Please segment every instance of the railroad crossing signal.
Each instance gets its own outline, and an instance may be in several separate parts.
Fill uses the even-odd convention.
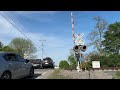
[[[73,48],[73,50],[77,53],[81,52],[80,51],[80,50],[84,52],[86,51],[87,47],[86,45],[75,45]]]

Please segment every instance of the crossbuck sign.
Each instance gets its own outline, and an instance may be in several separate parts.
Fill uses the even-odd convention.
[[[75,37],[73,38],[75,42],[75,45],[85,45],[85,43],[83,39],[82,38],[84,34],[83,33],[81,34],[75,34]]]

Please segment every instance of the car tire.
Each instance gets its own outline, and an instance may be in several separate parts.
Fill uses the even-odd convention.
[[[34,69],[33,66],[30,70],[29,75],[28,77],[32,78],[34,75]]]
[[[1,79],[11,79],[11,73],[9,72],[4,72],[1,77]]]

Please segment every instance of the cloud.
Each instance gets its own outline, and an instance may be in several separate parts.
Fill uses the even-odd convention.
[[[3,43],[8,44],[11,38],[12,39],[16,37],[23,37],[23,35],[21,35],[21,33],[14,27],[13,26],[13,25],[9,23],[6,19],[1,16],[0,17],[0,41],[2,38],[3,42]]]
[[[34,22],[34,21],[43,22],[49,22],[53,21],[53,18],[52,18],[55,13],[58,13],[58,11],[15,11],[17,12],[13,12],[18,16],[21,16],[31,20]],[[46,17],[46,15],[49,15],[51,17]],[[39,15],[39,16],[36,15],[40,14]]]

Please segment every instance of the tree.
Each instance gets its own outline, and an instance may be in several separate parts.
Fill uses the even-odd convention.
[[[68,62],[70,63],[70,67],[71,69],[75,69],[77,65],[76,57],[72,54],[68,56]]]
[[[1,50],[1,51],[10,52],[15,52],[15,50],[9,46],[4,46]]]
[[[59,67],[62,69],[69,69],[69,63],[65,60],[61,60],[59,64]]]
[[[20,38],[14,38],[10,43],[10,47],[14,49],[16,53],[17,53],[24,57],[25,52],[28,56],[34,55],[32,54],[36,53],[37,50],[33,43],[29,40],[28,39]]]
[[[70,55],[68,57],[68,62],[70,63],[70,67],[71,69],[75,69],[77,65],[76,58],[74,55],[74,53],[72,49],[70,51]]]
[[[110,54],[113,53],[117,53],[118,55],[120,48],[120,22],[116,22],[114,23],[109,25],[108,30],[106,31],[104,36],[105,40],[103,42],[104,50]]]
[[[0,49],[4,47],[2,46],[4,46],[2,42],[0,42]]]
[[[107,24],[106,21],[99,16],[95,17],[92,19],[97,22],[94,30],[93,30],[88,34],[87,39],[91,41],[89,44],[91,47],[93,45],[96,50],[97,48],[97,52],[98,50],[101,55],[102,51],[102,42],[104,33],[107,28]]]

